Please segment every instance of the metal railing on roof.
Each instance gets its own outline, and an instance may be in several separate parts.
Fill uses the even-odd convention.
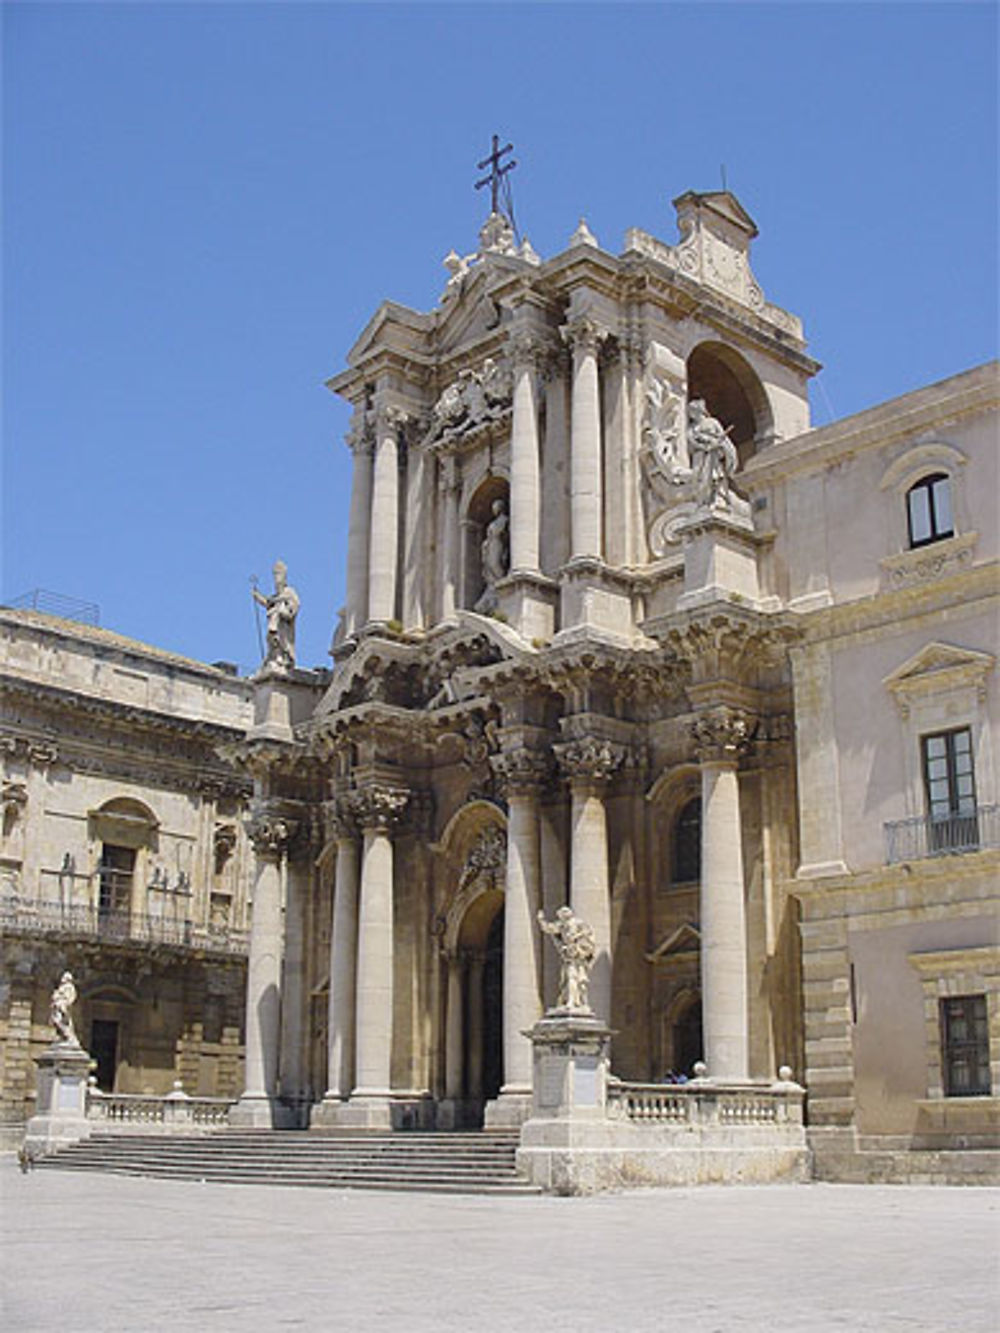
[[[43,589],[36,588],[10,600],[7,604],[11,609],[30,609],[57,617],[95,626],[100,625],[100,609],[98,604],[77,598]]]

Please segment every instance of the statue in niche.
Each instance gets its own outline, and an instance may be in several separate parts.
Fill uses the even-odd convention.
[[[287,582],[287,566],[279,559],[273,567],[274,591],[270,596],[261,593],[255,585],[252,590],[254,600],[265,608],[267,624],[267,646],[263,668],[283,672],[295,667],[295,624],[301,601],[296,592]]]
[[[485,588],[475,607],[477,611],[486,612],[495,608],[497,601],[495,586],[509,572],[509,519],[505,500],[498,498],[492,504],[492,517],[486,528],[481,547],[481,564]]]
[[[694,480],[696,498],[700,506],[731,509],[730,482],[739,465],[737,450],[730,438],[732,427],[723,428],[720,422],[709,414],[704,399],[694,399],[689,403],[687,440]]]
[[[552,936],[561,960],[560,984],[557,1005],[557,1009],[588,1013],[592,1012],[588,1003],[589,974],[596,957],[596,938],[593,928],[575,915],[570,907],[564,906],[558,909],[555,922],[547,922],[542,911],[537,912],[537,919],[542,933]]]
[[[55,1031],[57,1040],[75,1046],[80,1045],[72,1019],[71,1010],[77,999],[77,992],[71,972],[67,971],[62,974],[58,984],[52,994],[50,1004],[50,1022]]]

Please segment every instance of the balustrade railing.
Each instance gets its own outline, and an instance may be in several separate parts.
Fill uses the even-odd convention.
[[[789,1080],[780,1079],[772,1084],[728,1085],[697,1079],[685,1084],[669,1084],[633,1083],[610,1079],[607,1088],[606,1113],[609,1119],[634,1123],[679,1126],[720,1125],[728,1127],[772,1125],[782,1123],[802,1123],[803,1088]]]
[[[227,1128],[229,1119],[229,1110],[234,1103],[231,1099],[188,1096],[175,1081],[174,1091],[165,1095],[106,1093],[94,1086],[88,1088],[87,1117],[92,1123],[117,1131],[127,1130],[136,1133],[181,1132],[187,1130],[203,1132]]]
[[[203,926],[187,920],[147,913],[105,909],[92,903],[71,903],[7,896],[0,898],[0,930],[10,933],[33,934],[69,934],[116,943],[134,943],[169,946],[205,952],[238,955],[248,952],[249,933],[226,926]]]
[[[1000,805],[993,804],[975,807],[967,812],[940,816],[922,816],[884,824],[887,864],[953,854],[959,854],[1000,847]]]

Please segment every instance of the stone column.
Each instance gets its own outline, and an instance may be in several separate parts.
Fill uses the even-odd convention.
[[[705,711],[691,726],[702,771],[702,848],[700,921],[701,937],[701,973],[705,1059],[709,1078],[719,1081],[741,1081],[749,1078],[749,1025],[747,983],[747,939],[738,770],[739,757],[748,746],[752,730],[751,720],[744,714],[724,706]]]
[[[350,440],[353,457],[353,471],[348,533],[345,631],[347,635],[355,634],[367,618],[368,598],[370,525],[373,472],[373,447],[371,437],[364,430]]]
[[[536,751],[523,748],[502,753],[491,760],[495,771],[506,788],[508,806],[507,859],[505,894],[503,1002],[503,1041],[504,1075],[499,1100],[487,1108],[486,1124],[490,1127],[521,1123],[530,1109],[532,1066],[532,1046],[525,1032],[531,1029],[541,1013],[540,958],[540,936],[536,915],[540,906],[539,791],[549,772],[548,758]]]
[[[510,477],[510,572],[539,572],[540,491],[539,484],[539,450],[536,387],[536,362],[539,349],[537,339],[524,329],[513,334],[510,343],[514,374]]]
[[[272,1127],[277,1090],[281,1011],[282,920],[282,862],[288,846],[298,831],[298,822],[284,817],[277,809],[262,804],[252,815],[246,828],[256,856],[247,978],[245,1034],[244,1092],[229,1116],[233,1125]]]
[[[354,1085],[355,990],[358,931],[359,846],[355,826],[342,808],[338,807],[335,820],[337,850],[330,952],[330,981],[328,1023],[328,1087],[323,1101],[338,1104],[347,1099]]]
[[[453,455],[443,455],[439,461],[439,483],[443,498],[442,562],[441,575],[441,618],[446,619],[453,616],[458,605],[460,534],[459,502],[460,482],[458,463]]]
[[[369,558],[368,613],[369,621],[386,622],[395,618],[398,559],[398,432],[407,417],[398,408],[390,407],[380,412],[377,424],[370,519]]]
[[[296,854],[285,861],[285,883],[284,947],[281,989],[281,1025],[279,1079],[282,1100],[291,1123],[298,1125],[300,1112],[294,1108],[307,1096],[306,1034],[308,1029],[306,978],[305,971],[306,917],[313,864],[309,842],[300,839],[296,846]]]
[[[483,985],[485,962],[483,955],[478,953],[471,955],[467,977],[468,1010],[468,1055],[467,1092],[470,1099],[477,1100],[483,1097],[483,1043],[484,1039],[483,1018]]]
[[[571,557],[601,558],[603,554],[602,527],[603,500],[598,352],[603,332],[591,318],[580,315],[563,327],[563,335],[571,346],[573,355],[571,409],[570,470],[571,524]]]
[[[393,894],[394,860],[391,830],[407,804],[408,791],[374,783],[355,792],[351,799],[352,813],[364,832],[363,844],[358,939],[356,1022],[356,1084],[350,1102],[360,1113],[360,1121],[371,1127],[390,1127],[391,1054],[393,1023]]]
[[[608,741],[585,736],[554,747],[561,767],[568,777],[571,791],[570,904],[574,914],[592,926],[595,933],[597,952],[590,978],[589,999],[595,1014],[605,1023],[610,1022],[612,979],[612,944],[607,825],[604,797],[607,781],[623,759],[624,749]]]
[[[446,1019],[446,1056],[445,1093],[447,1098],[457,1102],[462,1096],[463,1050],[462,977],[462,960],[457,951],[448,958],[447,1012]]]

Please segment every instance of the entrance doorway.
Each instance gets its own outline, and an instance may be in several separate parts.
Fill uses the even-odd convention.
[[[700,1000],[695,1000],[685,1009],[673,1027],[673,1070],[675,1074],[692,1077],[694,1064],[703,1059],[702,1006]]]
[[[119,1023],[115,1020],[96,1019],[92,1020],[89,1049],[96,1066],[95,1073],[98,1087],[102,1092],[113,1093],[118,1057]]]

